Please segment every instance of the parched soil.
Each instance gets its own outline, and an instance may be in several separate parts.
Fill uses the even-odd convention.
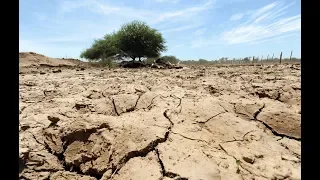
[[[265,65],[261,66],[215,67],[204,67],[163,70],[151,69],[116,69],[112,70],[90,69],[58,69],[54,67],[20,74],[20,112],[19,135],[20,179],[67,179],[90,180],[100,179],[127,180],[167,180],[171,179],[206,180],[219,179],[223,180],[252,179],[301,179],[301,157],[300,76],[300,65]]]

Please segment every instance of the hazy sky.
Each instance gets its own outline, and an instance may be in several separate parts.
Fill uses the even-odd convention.
[[[94,40],[118,29],[124,23],[134,20],[141,20],[162,33],[167,42],[168,50],[164,55],[174,55],[182,60],[203,58],[209,60],[218,59],[222,57],[236,58],[250,56],[266,56],[273,53],[278,56],[282,50],[284,57],[289,57],[292,49],[294,57],[301,57],[301,1],[287,0],[276,1],[268,0],[112,0],[20,0],[19,52],[31,51],[51,57],[66,57],[79,58],[80,53],[91,46]]]

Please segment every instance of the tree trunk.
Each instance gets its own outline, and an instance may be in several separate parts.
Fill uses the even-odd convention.
[[[141,57],[139,57],[139,62],[141,62]]]

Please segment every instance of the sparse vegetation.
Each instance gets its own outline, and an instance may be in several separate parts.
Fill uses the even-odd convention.
[[[228,60],[228,58],[221,58],[218,60],[213,60],[209,61],[204,59],[194,60],[181,60],[180,62],[181,64],[190,65],[202,65],[206,64],[210,65],[219,64],[252,64],[252,57],[247,57],[243,58]],[[269,63],[273,64],[275,63],[279,63],[279,58],[269,59],[263,59],[255,58],[254,61],[255,65],[257,63]],[[291,58],[291,61],[289,58],[285,58],[281,60],[284,63],[297,63],[301,62],[301,59],[297,58]]]

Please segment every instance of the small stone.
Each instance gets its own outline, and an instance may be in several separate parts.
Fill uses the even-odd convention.
[[[30,126],[28,125],[21,125],[20,127],[22,131],[24,131],[30,128]]]
[[[56,122],[60,121],[60,118],[53,116],[49,116],[46,118],[49,118],[47,119],[53,123],[58,123]]]
[[[20,158],[22,158],[24,160],[28,158],[30,150],[28,149],[30,148],[19,148]]]
[[[61,69],[57,69],[59,70],[54,70],[51,72],[55,73],[59,73],[62,72]]]
[[[242,159],[246,162],[252,164],[256,161],[255,160],[254,157],[246,156],[245,155]]]
[[[41,75],[46,74],[45,72],[40,72]]]

